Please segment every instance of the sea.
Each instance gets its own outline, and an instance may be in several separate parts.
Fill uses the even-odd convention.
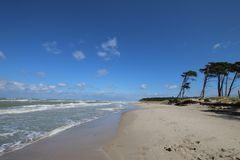
[[[3,155],[5,153],[20,149],[34,142],[44,138],[49,137],[71,128],[80,125],[93,121],[94,121],[112,114],[123,112],[129,109],[129,106],[127,102],[115,101],[99,101],[91,100],[93,101],[70,100],[35,100],[22,99],[18,100],[0,100],[0,155]]]

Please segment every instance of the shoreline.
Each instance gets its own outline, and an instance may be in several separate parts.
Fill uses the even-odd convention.
[[[65,126],[61,127],[55,129],[50,132],[45,136],[41,137],[38,139],[34,141],[32,141],[28,143],[18,146],[16,146],[16,148],[10,151],[0,154],[0,160],[2,155],[3,157],[6,154],[11,154],[11,153],[22,149],[30,145],[32,145],[39,142],[40,141],[47,139],[48,139],[54,136],[68,131],[69,130],[79,127],[82,125],[87,125],[87,123],[91,123],[96,120],[99,120],[97,119],[94,119],[90,120],[86,122],[74,125]],[[99,119],[101,119],[100,117]]]
[[[128,111],[122,111],[118,113],[114,113],[90,122],[85,123],[71,128],[52,136],[41,139],[30,144],[20,149],[15,150],[4,154],[0,156],[0,160],[12,160],[16,159],[21,160],[43,160],[41,159],[48,160],[56,159],[61,160],[80,160],[78,159],[85,160],[93,159],[100,160],[104,160],[108,159],[106,153],[101,149],[105,144],[109,143],[116,133],[119,123],[121,119],[121,115]]]
[[[181,107],[170,105],[172,106],[156,103],[137,103],[142,109],[128,112],[123,115],[122,116],[119,127],[116,134],[111,142],[104,146],[105,151],[112,160],[129,160],[127,159],[136,160],[142,160],[146,159],[151,160],[164,159],[168,160],[173,159],[186,160],[190,159],[197,160],[210,159],[208,160],[218,159],[229,160],[227,159],[240,160],[240,134],[239,117],[235,117],[230,115],[223,115],[212,112],[205,106],[193,105]]]
[[[240,119],[222,116],[212,112],[207,112],[210,110],[205,106],[193,105],[181,107],[172,105],[166,105],[158,103],[139,103],[129,104],[129,106],[139,106],[132,109],[130,109],[114,114],[71,128],[53,136],[42,139],[21,149],[0,156],[0,160],[12,160],[16,159],[21,160],[50,160],[54,159],[65,160],[125,160],[142,160],[146,159],[151,160],[165,159],[168,160],[173,159],[186,160],[190,159],[197,160],[209,159],[240,160],[240,125],[239,127]]]

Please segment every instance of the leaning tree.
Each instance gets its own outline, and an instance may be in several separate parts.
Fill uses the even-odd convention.
[[[240,73],[240,62],[235,62],[234,64],[226,62],[209,62],[206,66],[205,64],[205,68],[200,69],[200,73],[201,71],[204,75],[204,78],[202,90],[200,96],[200,98],[203,98],[205,95],[205,91],[208,81],[212,78],[216,78],[217,80],[217,89],[218,95],[219,97],[223,96],[227,96],[229,97],[232,91],[234,85],[239,77]],[[230,83],[230,87],[229,85]]]
[[[217,86],[218,96],[220,97],[224,95],[224,82],[226,81],[226,77],[228,77],[229,72],[229,68],[230,64],[227,62],[211,62],[209,64],[210,66],[210,70],[212,75],[217,78]]]
[[[238,76],[239,78],[240,72],[240,60],[239,62],[235,62],[234,65],[233,63],[230,69],[230,72],[234,73],[234,76],[231,82],[230,87],[229,87],[227,96],[229,97],[232,91],[234,85],[237,80]],[[239,95],[239,90],[238,93]]]
[[[184,97],[185,91],[190,89],[190,80],[195,80],[195,77],[197,77],[197,72],[190,70],[186,72],[183,72],[183,74],[181,76],[183,79],[179,94],[178,95],[177,97]]]
[[[200,98],[204,98],[205,96],[205,90],[207,86],[207,84],[211,78],[215,77],[212,73],[211,68],[212,70],[211,65],[210,63],[204,66],[206,67],[199,70],[199,71],[204,74],[204,78],[203,85],[200,96]]]

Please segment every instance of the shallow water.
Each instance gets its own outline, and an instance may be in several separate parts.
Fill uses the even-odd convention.
[[[126,102],[110,102],[88,101],[61,101],[54,100],[50,101],[36,101],[22,105],[22,102],[15,101],[10,103],[2,102],[0,100],[0,103],[4,103],[4,107],[0,107],[0,155],[6,152],[12,151],[23,147],[45,137],[48,137],[70,128],[79,125],[95,120],[108,115],[126,110],[128,106]],[[19,103],[19,106],[16,104]]]

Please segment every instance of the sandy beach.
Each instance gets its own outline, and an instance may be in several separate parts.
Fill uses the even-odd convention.
[[[174,159],[182,160],[180,159],[195,160],[209,160],[218,159],[231,160],[233,159],[240,160],[240,121],[239,116],[219,114],[209,111],[207,107],[199,106],[191,106],[181,107],[147,103],[141,103],[140,105],[142,109],[129,112],[123,115],[118,131],[113,141],[103,148],[108,155],[108,159],[117,160],[157,160],[161,159],[166,160]]]
[[[0,154],[0,160],[240,160],[240,4],[240,0],[84,0],[0,0]]]
[[[51,160],[55,159],[62,160],[157,160],[161,159],[166,160],[214,160],[218,159],[229,160],[240,160],[240,123],[239,115],[220,114],[215,112],[210,111],[208,107],[194,105],[181,107],[172,105],[166,105],[155,103],[137,103],[139,109],[120,114],[114,114],[105,118],[70,129],[54,136],[39,141],[24,148],[4,155],[0,157],[1,160]]]

